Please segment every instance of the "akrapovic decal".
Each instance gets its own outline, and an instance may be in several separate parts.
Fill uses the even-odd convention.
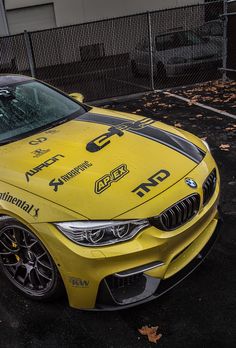
[[[5,193],[0,193],[0,200],[10,203],[16,206],[24,211],[30,215],[35,218],[37,218],[39,213],[39,208],[36,208],[33,204],[27,203],[29,202],[22,200],[24,199],[19,199],[19,198],[12,195],[8,192],[3,192]]]
[[[49,149],[37,149],[34,151],[30,153],[32,153],[34,158],[38,158],[47,153],[51,150]]]
[[[129,173],[129,171],[126,164],[122,164],[117,167],[118,168],[113,169],[110,173],[105,175],[101,178],[96,181],[95,184],[95,192],[96,194],[100,194],[111,186],[113,182],[117,182],[118,181],[122,178]]]
[[[84,161],[84,162],[75,167],[71,170],[65,174],[60,177],[56,179],[55,178],[53,179],[49,182],[49,186],[53,187],[53,189],[56,193],[57,192],[59,187],[63,185],[72,179],[80,174],[87,169],[92,166],[92,163],[88,162],[89,161]]]
[[[28,183],[30,179],[30,177],[32,177],[33,176],[44,169],[45,168],[47,168],[52,165],[56,162],[60,160],[60,159],[66,157],[63,155],[59,154],[50,158],[44,162],[37,166],[32,169],[31,169],[25,173],[25,176]]]
[[[142,183],[135,188],[135,189],[131,191],[136,194],[140,197],[142,197],[151,190],[151,188],[155,187],[165,180],[170,176],[170,174],[167,170],[163,169],[162,169],[160,170],[149,178],[148,178],[146,182]]]
[[[151,125],[156,121],[145,118],[139,121],[132,121],[112,116],[108,116],[90,113],[85,114],[80,116],[75,120],[78,121],[89,122],[112,126],[108,130],[109,134],[114,134],[116,129],[120,131],[127,131],[146,138],[164,145],[169,147],[174,150],[182,154],[197,163],[201,162],[205,155],[205,152],[189,141],[180,136],[177,135],[153,126]],[[100,148],[98,146],[96,151],[97,151],[104,147],[104,146]]]

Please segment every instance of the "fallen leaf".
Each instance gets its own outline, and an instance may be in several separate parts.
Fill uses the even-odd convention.
[[[149,342],[155,343],[156,344],[158,340],[159,342],[160,338],[161,340],[162,334],[158,334],[158,335],[155,333],[148,335],[148,338]]]

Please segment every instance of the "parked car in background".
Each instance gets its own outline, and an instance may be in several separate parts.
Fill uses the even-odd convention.
[[[154,71],[158,79],[164,79],[167,77],[173,77],[188,74],[194,70],[212,69],[220,64],[219,58],[220,54],[218,45],[192,31],[185,31],[174,31],[156,36],[153,43],[153,63]],[[136,46],[135,50],[131,55],[131,66],[133,74],[137,76],[143,73],[150,73],[150,47],[148,40],[145,41],[141,42]]]

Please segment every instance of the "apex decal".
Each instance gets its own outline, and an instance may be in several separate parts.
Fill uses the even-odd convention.
[[[52,157],[47,160],[39,165],[32,169],[31,169],[25,173],[25,176],[28,183],[30,179],[30,177],[32,177],[33,176],[44,169],[50,166],[56,162],[60,160],[60,158],[64,158],[66,156],[59,154],[57,155]]]
[[[160,170],[149,178],[147,182],[143,183],[142,183],[133,190],[132,191],[132,192],[137,194],[140,197],[142,197],[151,190],[151,188],[156,186],[170,176],[170,174],[167,170],[163,169]]]
[[[58,190],[59,186],[61,186],[65,183],[72,179],[88,168],[92,166],[92,163],[88,162],[89,161],[84,161],[84,162],[80,164],[71,170],[67,173],[61,176],[60,178],[56,179],[55,178],[53,179],[49,182],[49,186],[53,187],[53,189],[56,193]]]
[[[122,164],[117,167],[118,168],[113,169],[110,173],[105,175],[101,178],[95,182],[95,193],[98,194],[102,193],[104,191],[110,187],[113,182],[117,182],[118,181],[122,178],[129,173],[129,171],[126,164]]]

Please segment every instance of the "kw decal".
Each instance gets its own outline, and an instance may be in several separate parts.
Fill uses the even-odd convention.
[[[36,138],[36,139],[29,142],[30,145],[38,145],[43,142],[47,141],[47,138],[45,137],[38,137],[40,138]]]
[[[96,181],[95,184],[95,193],[98,194],[102,193],[104,191],[110,187],[113,182],[117,182],[118,181],[122,178],[129,173],[129,171],[126,164],[122,164],[117,167],[118,168],[113,169],[110,173],[105,175],[101,178]]]
[[[88,162],[89,161],[84,161],[84,162],[80,164],[74,168],[70,171],[60,177],[61,178],[55,179],[55,178],[50,181],[49,184],[50,187],[53,187],[53,189],[56,193],[58,190],[59,186],[61,186],[65,183],[77,176],[87,169],[92,166],[92,163]]]
[[[34,151],[30,153],[32,153],[34,158],[38,158],[47,153],[50,152],[50,149],[37,149]]]
[[[148,118],[144,118],[139,121],[135,121],[124,119],[120,117],[103,115],[90,113],[89,112],[82,115],[75,119],[76,121],[81,122],[88,122],[110,126],[108,132],[90,142],[87,146],[87,150],[91,152],[95,152],[100,150],[109,144],[110,144],[112,135],[117,134],[123,135],[125,130],[127,131],[156,142],[168,147],[177,152],[185,156],[196,163],[200,163],[205,156],[205,152],[194,144],[188,140],[183,137],[157,127],[153,127],[154,120]],[[123,132],[118,134],[118,131]],[[100,139],[101,143],[98,143]]]
[[[69,277],[69,281],[72,285],[73,287],[86,288],[89,286],[89,282],[88,280],[80,279],[82,278]]]
[[[28,183],[30,179],[30,177],[32,177],[33,176],[44,169],[50,166],[56,162],[60,160],[60,158],[64,158],[66,156],[59,154],[57,155],[52,157],[47,160],[39,165],[32,169],[31,169],[25,173],[25,176]]]
[[[29,203],[12,195],[11,196],[9,192],[3,192],[5,193],[0,193],[0,200],[11,203],[24,211],[30,215],[35,218],[37,218],[39,214],[39,208],[36,208],[33,204],[29,204]]]
[[[149,178],[147,182],[143,183],[142,183],[133,190],[131,191],[136,194],[140,197],[142,197],[151,190],[151,188],[156,186],[170,176],[170,174],[167,170],[163,169],[160,170]]]

